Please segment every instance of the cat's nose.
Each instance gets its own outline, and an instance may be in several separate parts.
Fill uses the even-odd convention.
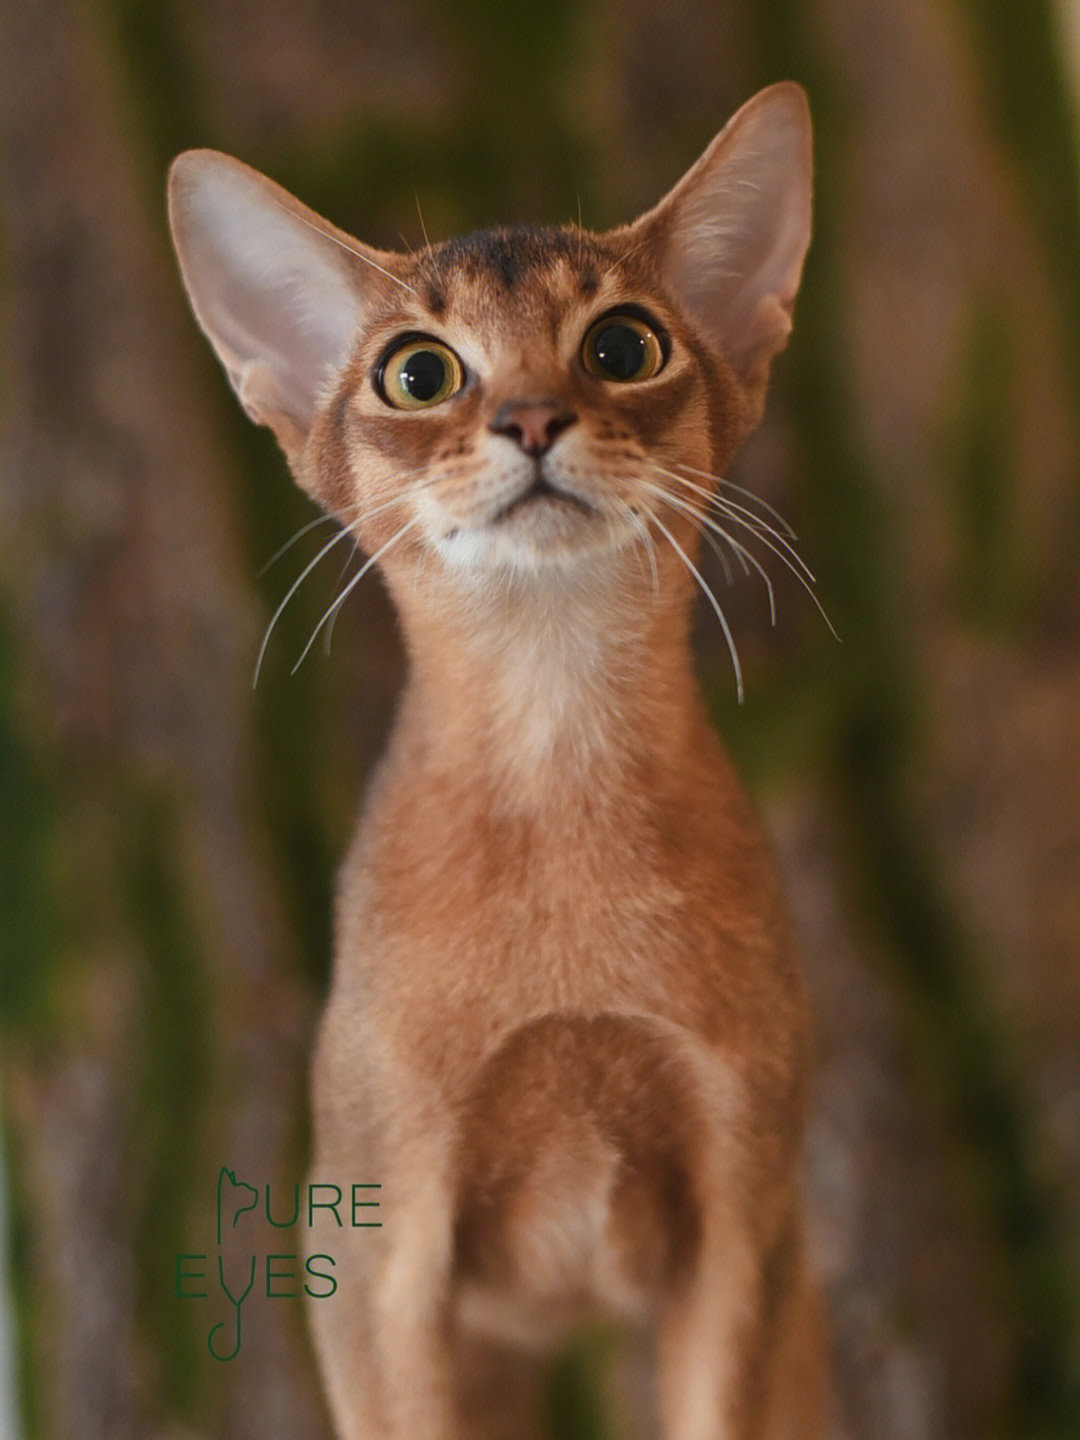
[[[557,437],[577,420],[577,415],[558,400],[540,400],[506,401],[500,406],[488,425],[489,431],[509,437],[529,456],[537,459],[549,450]]]

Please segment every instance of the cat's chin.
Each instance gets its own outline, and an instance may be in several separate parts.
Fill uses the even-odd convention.
[[[461,527],[439,537],[434,547],[451,571],[475,576],[500,575],[534,576],[572,571],[601,563],[641,541],[641,535],[629,525],[568,496],[556,499],[538,496],[511,506],[487,523],[473,527]]]

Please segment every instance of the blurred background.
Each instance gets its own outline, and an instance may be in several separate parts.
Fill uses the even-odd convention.
[[[766,421],[731,474],[790,520],[841,644],[778,563],[776,628],[759,578],[740,578],[722,593],[748,678],[741,708],[716,622],[700,624],[702,682],[777,843],[819,1015],[819,1074],[808,1164],[816,1253],[828,1290],[843,1423],[851,1440],[1039,1440],[1080,1435],[1080,486],[1080,193],[1077,182],[1077,20],[1066,0],[547,0],[235,0],[11,0],[0,9],[0,405],[0,972],[7,1297],[0,1324],[1,1435],[52,1439],[327,1436],[298,1301],[251,1297],[239,1355],[223,1364],[206,1351],[221,1306],[176,1295],[176,1255],[212,1250],[219,1167],[286,1198],[305,1171],[307,1054],[329,959],[333,877],[403,672],[392,618],[374,577],[354,591],[332,639],[291,669],[338,582],[337,561],[319,565],[280,616],[255,690],[254,660],[267,621],[318,545],[319,530],[267,563],[312,517],[268,435],[247,425],[186,308],[165,236],[164,168],[178,149],[210,144],[259,166],[347,230],[392,248],[505,220],[617,224],[654,203],[756,87],[786,77],[806,85],[817,125],[817,226],[790,349],[778,362]],[[581,1364],[563,1362],[551,1388],[554,1431],[592,1438],[620,1433]]]

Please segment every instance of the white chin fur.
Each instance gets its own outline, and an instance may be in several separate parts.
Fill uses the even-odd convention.
[[[595,565],[599,558],[620,552],[635,538],[627,527],[619,526],[600,514],[587,518],[572,512],[535,513],[531,510],[492,524],[473,527],[462,526],[431,538],[432,547],[451,570],[480,577],[500,572],[527,576],[575,570],[580,565]]]

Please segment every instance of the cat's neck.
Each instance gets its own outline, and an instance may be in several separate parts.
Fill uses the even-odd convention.
[[[630,763],[663,769],[682,766],[701,713],[687,639],[686,598],[682,584],[654,589],[648,571],[630,578],[617,567],[597,566],[576,574],[503,578],[468,587],[442,576],[412,574],[393,586],[410,654],[410,676],[399,716],[410,750],[410,764],[446,774],[482,773],[488,781],[525,800],[539,800],[552,791],[612,778]]]

